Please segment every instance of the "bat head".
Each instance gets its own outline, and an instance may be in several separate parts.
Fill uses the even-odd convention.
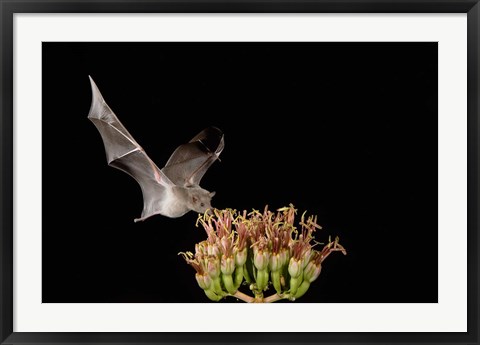
[[[196,212],[200,213],[204,213],[206,210],[211,208],[211,199],[215,194],[215,192],[210,192],[204,189],[197,187],[199,188],[189,188],[188,191],[189,196],[187,202],[188,208]]]

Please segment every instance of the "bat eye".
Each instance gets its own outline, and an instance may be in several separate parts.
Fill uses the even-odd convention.
[[[205,205],[203,202],[199,205],[202,207],[206,206]]]

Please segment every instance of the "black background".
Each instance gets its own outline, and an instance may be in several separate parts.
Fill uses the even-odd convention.
[[[225,132],[225,148],[218,162],[213,165],[202,180],[201,186],[217,193],[211,203],[217,208],[262,209],[267,204],[273,209],[293,203],[299,211],[317,215],[322,228],[315,237],[322,242],[337,234],[348,252],[347,257],[335,252],[326,260],[320,277],[299,302],[437,302],[437,43],[43,43],[43,254],[42,258],[43,302],[209,302],[194,280],[194,271],[176,253],[194,249],[194,244],[205,238],[203,230],[194,226],[197,216],[193,211],[178,220],[156,216],[138,224],[132,221],[142,213],[142,194],[136,182],[121,171],[108,167],[99,133],[87,118],[91,97],[88,75],[93,77],[107,102],[129,131],[157,164],[162,166],[176,147],[189,140],[202,129],[213,124]]]

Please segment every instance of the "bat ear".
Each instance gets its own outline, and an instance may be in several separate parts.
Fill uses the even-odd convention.
[[[217,193],[214,191],[209,193],[210,198],[211,198]]]

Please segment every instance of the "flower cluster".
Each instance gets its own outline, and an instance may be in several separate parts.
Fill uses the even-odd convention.
[[[218,301],[226,296],[233,296],[248,302],[271,302],[286,298],[292,301],[304,295],[312,282],[318,278],[324,260],[332,251],[340,251],[346,255],[345,249],[338,243],[338,238],[327,243],[321,251],[313,248],[320,243],[314,241],[314,231],[321,228],[317,223],[316,216],[305,217],[305,212],[301,217],[298,228],[294,225],[296,209],[291,205],[272,212],[266,206],[263,213],[255,210],[247,214],[247,210],[241,213],[231,209],[220,210],[216,209],[199,216],[198,222],[203,226],[207,234],[206,240],[195,245],[195,254],[189,252],[181,253],[185,259],[196,271],[196,280],[207,296],[214,301]],[[243,284],[248,285],[255,297],[251,297],[238,290]],[[276,293],[264,299],[264,293],[272,285]]]

